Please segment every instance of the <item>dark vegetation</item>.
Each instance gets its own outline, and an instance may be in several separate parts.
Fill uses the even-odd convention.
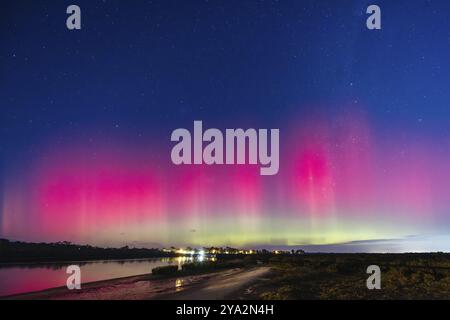
[[[47,243],[34,243],[16,242],[0,239],[0,263],[38,262],[67,261],[100,260],[127,259],[140,259],[156,257],[168,257],[175,256],[175,254],[157,249],[145,249],[124,247],[120,248],[103,248],[86,245],[76,245],[69,242]]]
[[[223,261],[211,261],[197,262],[189,263],[182,265],[181,270],[178,270],[178,266],[165,266],[154,268],[152,271],[152,275],[165,276],[181,276],[213,272],[227,269],[240,268],[247,266],[248,264],[244,263],[241,259],[235,260],[228,259]]]
[[[438,253],[418,253],[416,254],[307,254],[300,256],[284,255],[260,256],[247,256],[247,260],[262,261],[266,265],[272,266],[273,270],[269,277],[264,281],[260,281],[247,292],[242,298],[251,299],[380,299],[450,299],[450,254]],[[366,281],[370,275],[365,273],[368,265],[378,265],[381,270],[381,290],[367,290]]]
[[[193,272],[200,273],[204,271],[217,270],[229,269],[236,268],[240,268],[245,267],[244,261],[243,263],[242,260],[231,260],[229,261],[217,261],[215,262],[211,261],[201,262],[197,262],[189,263],[182,265],[182,271],[187,272]]]
[[[176,274],[178,271],[178,266],[176,265],[168,265],[170,266],[165,266],[157,267],[152,269],[152,274],[155,275],[159,275],[163,276],[172,275]]]

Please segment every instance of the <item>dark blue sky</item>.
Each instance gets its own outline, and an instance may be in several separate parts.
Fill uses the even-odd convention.
[[[449,19],[450,5],[447,1],[377,1],[382,9],[382,31],[369,31],[365,27],[367,1],[224,1],[107,1],[75,1],[82,8],[82,31],[68,31],[65,26],[65,10],[71,1],[2,1],[0,32],[1,37],[0,62],[2,149],[7,154],[30,146],[34,141],[68,128],[82,134],[83,128],[91,126],[99,130],[108,130],[118,124],[127,129],[161,132],[161,128],[169,131],[195,118],[223,123],[252,122],[258,125],[280,125],[294,112],[315,112],[301,107],[309,103],[326,103],[326,112],[334,113],[338,101],[362,101],[381,132],[388,124],[411,126],[419,117],[431,125],[425,129],[432,131],[447,128],[448,98],[450,27]]]

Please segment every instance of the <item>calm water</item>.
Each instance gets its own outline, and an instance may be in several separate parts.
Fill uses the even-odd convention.
[[[180,266],[185,263],[193,261],[193,258],[183,257],[175,258],[157,258],[134,260],[95,261],[66,263],[40,263],[36,264],[4,265],[0,264],[0,296],[4,296],[43,290],[56,287],[66,286],[66,282],[68,275],[66,271],[67,266],[72,264],[79,265],[81,269],[81,278],[82,284],[89,282],[150,273],[153,268],[161,266],[172,265],[176,265]]]

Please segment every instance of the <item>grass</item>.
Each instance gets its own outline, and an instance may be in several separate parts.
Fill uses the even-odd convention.
[[[255,257],[255,259],[261,259],[268,265],[272,266],[272,272],[267,281],[261,281],[252,289],[252,295],[245,298],[279,300],[302,299],[337,299],[341,300],[354,299],[450,299],[450,254],[435,253],[437,254],[311,254],[296,256]],[[378,265],[381,270],[381,290],[367,290],[366,281],[370,275],[365,272],[369,265]]]

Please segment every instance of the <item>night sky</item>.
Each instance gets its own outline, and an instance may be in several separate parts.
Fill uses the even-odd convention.
[[[99,245],[168,246],[172,245],[259,247],[307,246],[313,250],[350,251],[450,251],[450,221],[450,1],[356,1],[344,0],[214,1],[139,1],[43,1],[5,0],[0,3],[0,238],[29,241],[69,241]],[[172,131],[180,127],[192,130],[194,120],[202,120],[205,128],[280,128],[280,172],[274,176],[260,176],[258,166],[175,166],[170,159]],[[81,6],[82,29],[70,31],[66,28],[66,9],[71,3]],[[381,6],[382,30],[366,29],[366,9],[371,3]]]

